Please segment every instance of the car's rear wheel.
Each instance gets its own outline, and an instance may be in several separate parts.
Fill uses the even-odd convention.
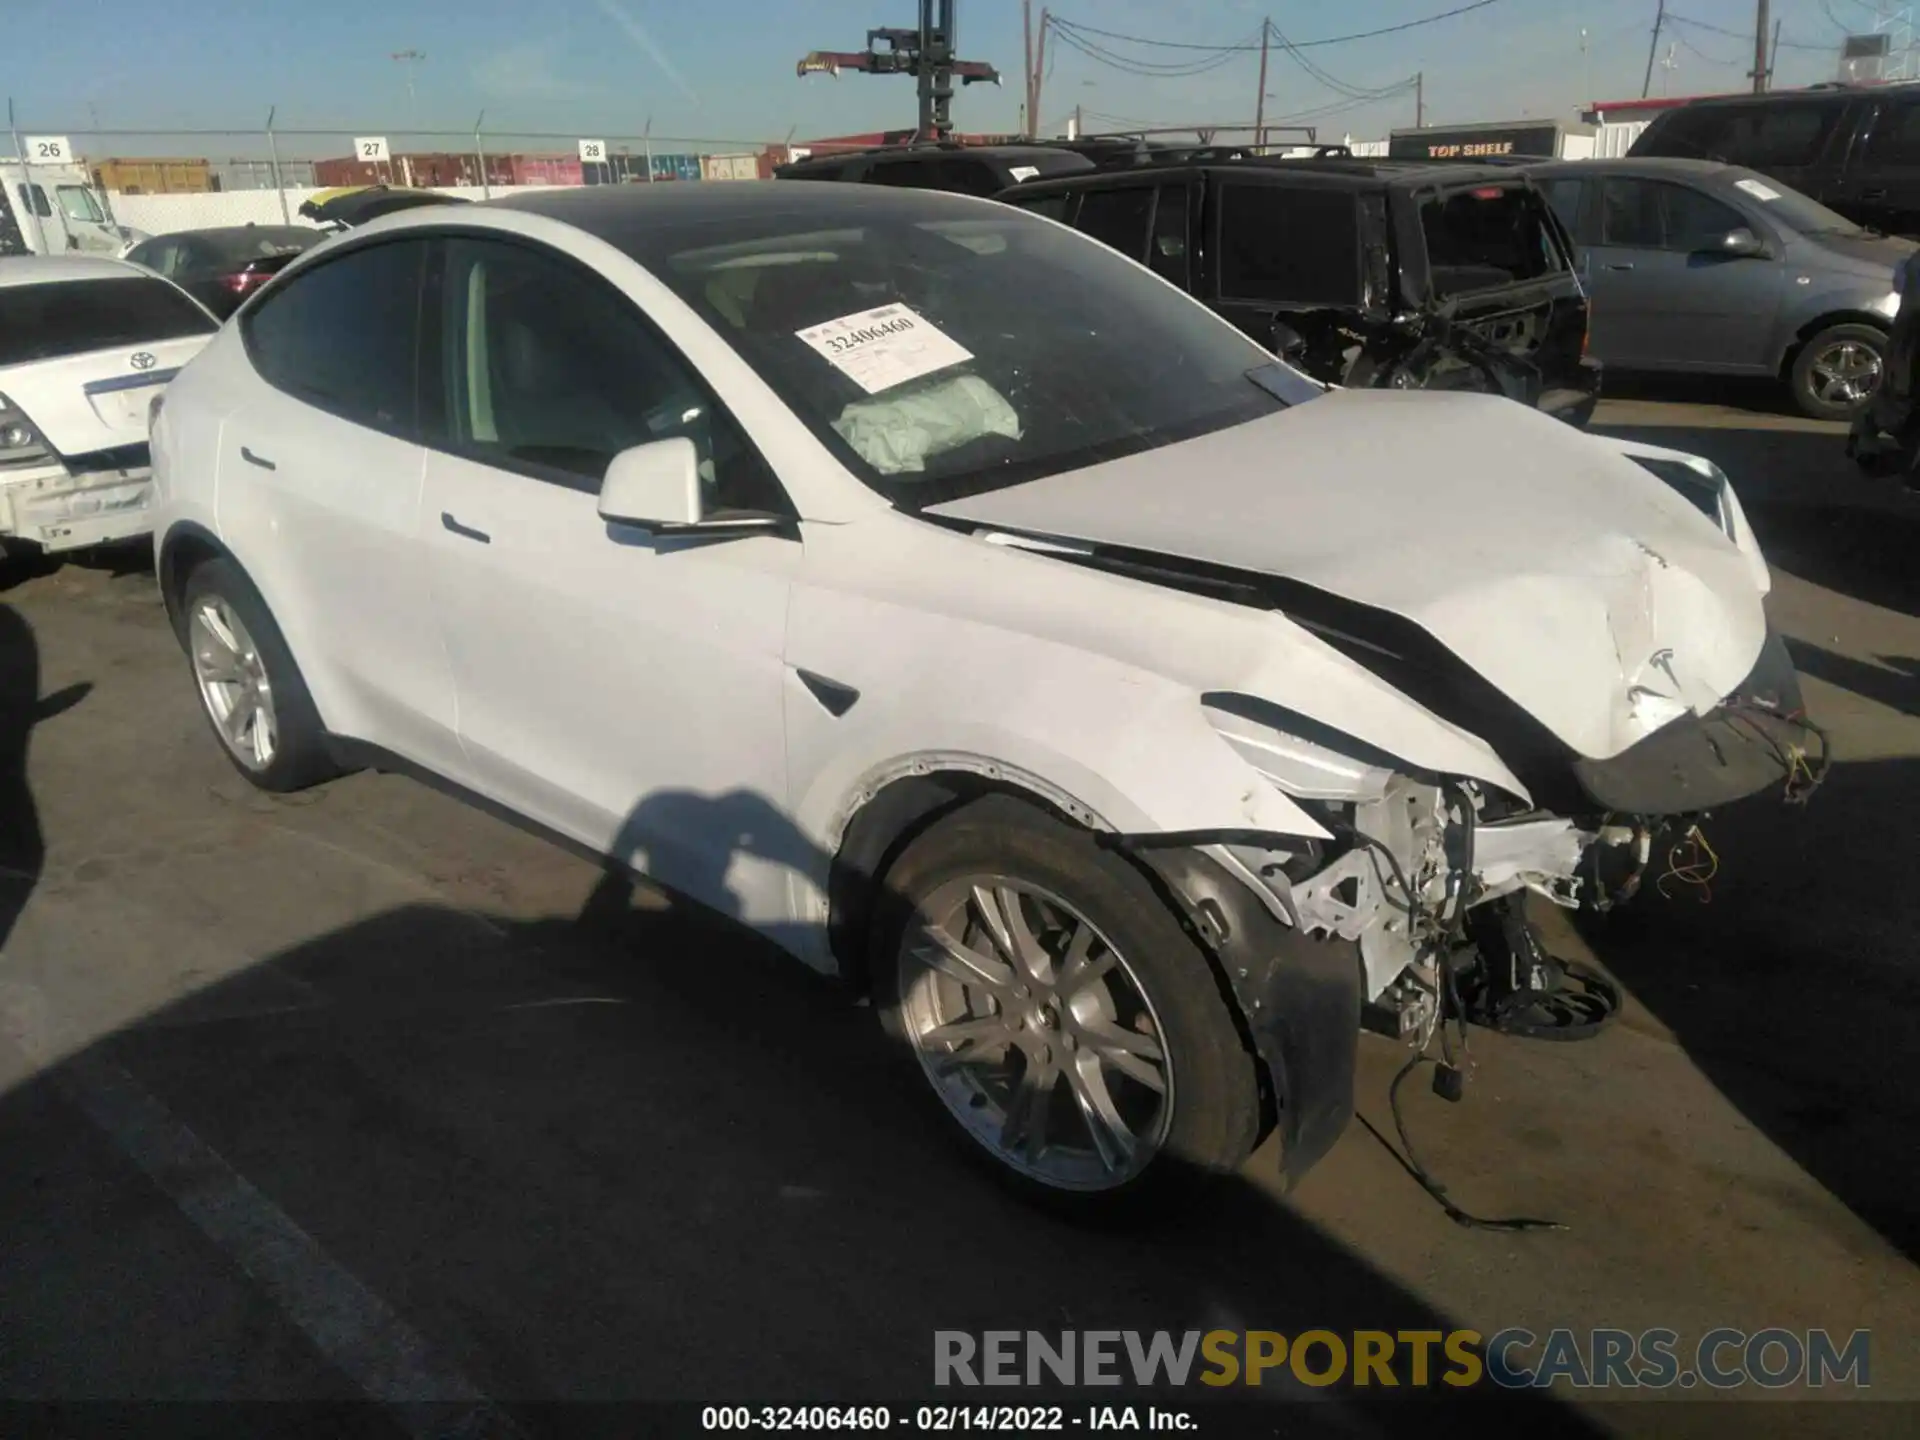
[[[308,691],[271,615],[251,584],[230,560],[213,558],[192,570],[183,593],[187,650],[204,712],[230,761],[254,786],[274,793],[304,789],[338,773],[327,751],[324,731]]]
[[[1202,1176],[1235,1171],[1260,1135],[1260,1096],[1254,1067],[1209,963],[1152,885],[1128,862],[1081,831],[1011,797],[992,796],[951,814],[913,841],[888,872],[875,937],[877,999],[887,1029],[909,1049],[932,1094],[979,1155],[1019,1188],[1071,1206],[1158,1193]]]
[[[1796,405],[1813,419],[1848,420],[1869,405],[1883,378],[1887,335],[1869,324],[1844,324],[1827,327],[1808,340],[1796,357],[1788,379]]]

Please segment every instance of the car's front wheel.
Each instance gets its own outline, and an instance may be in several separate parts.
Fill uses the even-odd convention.
[[[229,758],[248,781],[267,792],[287,792],[306,788],[338,773],[326,748],[324,729],[300,673],[264,602],[237,566],[227,559],[212,559],[193,569],[182,592],[188,653],[203,710]]]
[[[1070,1204],[1160,1191],[1193,1178],[1237,1170],[1260,1137],[1261,1111],[1256,1071],[1211,966],[1153,886],[1125,859],[1080,830],[1011,797],[993,796],[961,808],[916,838],[888,871],[875,936],[876,998],[888,1031],[909,1049],[930,1091],[978,1154],[1019,1187]]]
[[[1870,403],[1883,377],[1888,336],[1872,325],[1850,323],[1828,327],[1810,338],[1795,358],[1788,380],[1796,406],[1810,417],[1828,420],[1850,420]]]

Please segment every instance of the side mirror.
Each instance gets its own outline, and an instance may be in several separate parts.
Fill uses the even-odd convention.
[[[1271,324],[1269,346],[1273,353],[1290,361],[1301,355],[1308,348],[1305,339],[1292,327],[1282,320],[1276,318]]]
[[[1753,258],[1763,256],[1766,252],[1765,244],[1753,230],[1741,226],[1724,236],[1718,248],[1719,253],[1736,258]]]
[[[598,513],[606,521],[654,529],[675,528],[698,525],[702,518],[702,502],[697,450],[690,438],[676,437],[632,447],[616,454],[606,473],[598,497]]]

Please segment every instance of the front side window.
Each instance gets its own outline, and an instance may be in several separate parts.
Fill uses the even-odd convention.
[[[1675,184],[1660,185],[1665,204],[1665,249],[1693,253],[1720,249],[1726,237],[1733,231],[1750,227],[1744,217],[1727,205],[1695,189]]]
[[[71,185],[56,186],[56,194],[63,211],[69,219],[91,223],[104,223],[105,217],[94,195],[86,187]]]
[[[0,287],[0,367],[213,333],[218,323],[177,288],[165,281],[128,272],[124,277],[64,281]]]
[[[954,192],[982,197],[991,197],[1006,187],[996,170],[985,161],[968,158],[950,158],[940,162],[937,173],[940,188]]]
[[[424,274],[430,247],[426,240],[401,240],[356,249],[293,276],[251,310],[243,321],[243,335],[255,368],[269,384],[332,414],[383,432],[413,438],[419,429],[418,361]]]
[[[928,159],[884,161],[876,163],[867,177],[867,183],[904,188],[922,188],[930,186],[934,175],[934,163]]]
[[[1228,184],[1219,187],[1220,243],[1219,286],[1222,299],[1290,304],[1356,307],[1361,303],[1361,246],[1356,198],[1349,190],[1328,187]]]
[[[1066,220],[1072,194],[1068,192],[1043,195],[1031,198],[1017,197],[1010,202],[1023,209],[1063,224]]]
[[[1920,166],[1920,103],[1904,101],[1886,103],[1881,106],[1865,151],[1867,161],[1874,165]]]
[[[32,214],[41,218],[51,218],[52,211],[44,188],[37,184],[30,185],[23,183],[17,187],[23,209],[30,209]]]
[[[1106,247],[1006,206],[988,210],[952,195],[864,192],[855,204],[650,226],[622,240],[631,253],[707,320],[857,478],[902,507],[928,505],[1155,448],[1282,411],[1286,404],[1260,383],[1280,368],[1251,340]]]
[[[525,246],[459,236],[448,241],[439,350],[444,412],[428,441],[480,461],[588,490],[597,490],[614,456],[627,448],[684,436],[695,443],[709,511],[792,512],[790,504],[760,456],[685,363],[617,290],[564,260]]]

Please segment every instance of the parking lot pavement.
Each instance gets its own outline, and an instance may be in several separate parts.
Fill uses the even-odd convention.
[[[598,874],[586,861],[405,779],[368,773],[282,800],[246,788],[207,736],[149,578],[95,561],[32,575],[0,591],[0,1267],[0,1398],[387,1398],[405,1431],[421,1394],[522,1414],[529,1401],[616,1398],[861,1400],[925,1393],[935,1329],[1585,1329],[1872,1329],[1872,1395],[1920,1403],[1920,1224],[1912,1141],[1920,1111],[1902,1069],[1920,1037],[1911,818],[1920,802],[1920,593],[1911,568],[1920,504],[1854,479],[1832,431],[1734,410],[1636,401],[1607,406],[1600,423],[1714,456],[1732,473],[1777,564],[1774,611],[1807,675],[1809,703],[1845,762],[1805,811],[1752,802],[1708,824],[1721,867],[1710,893],[1655,891],[1601,926],[1547,917],[1555,949],[1597,957],[1632,989],[1626,1020],[1590,1044],[1548,1045],[1475,1034],[1466,1102],[1448,1107],[1420,1086],[1405,1108],[1420,1154],[1469,1211],[1552,1217],[1568,1230],[1516,1235],[1456,1228],[1360,1124],[1291,1198],[1273,1194],[1265,1155],[1196,1222],[1131,1232],[1073,1229],[1014,1204],[961,1160],[879,1039],[870,1013],[725,922],[642,892],[623,921],[578,921]],[[1723,1406],[1650,1407],[1591,1398],[1538,1413],[1556,1432],[1671,1433]],[[1384,1392],[1294,1390],[1285,1433],[1401,1428]],[[1898,1433],[1910,1409],[1826,1403],[1792,1412],[1796,1433]],[[1368,1042],[1359,1097],[1363,1117],[1391,1136],[1384,1094],[1400,1052]]]

